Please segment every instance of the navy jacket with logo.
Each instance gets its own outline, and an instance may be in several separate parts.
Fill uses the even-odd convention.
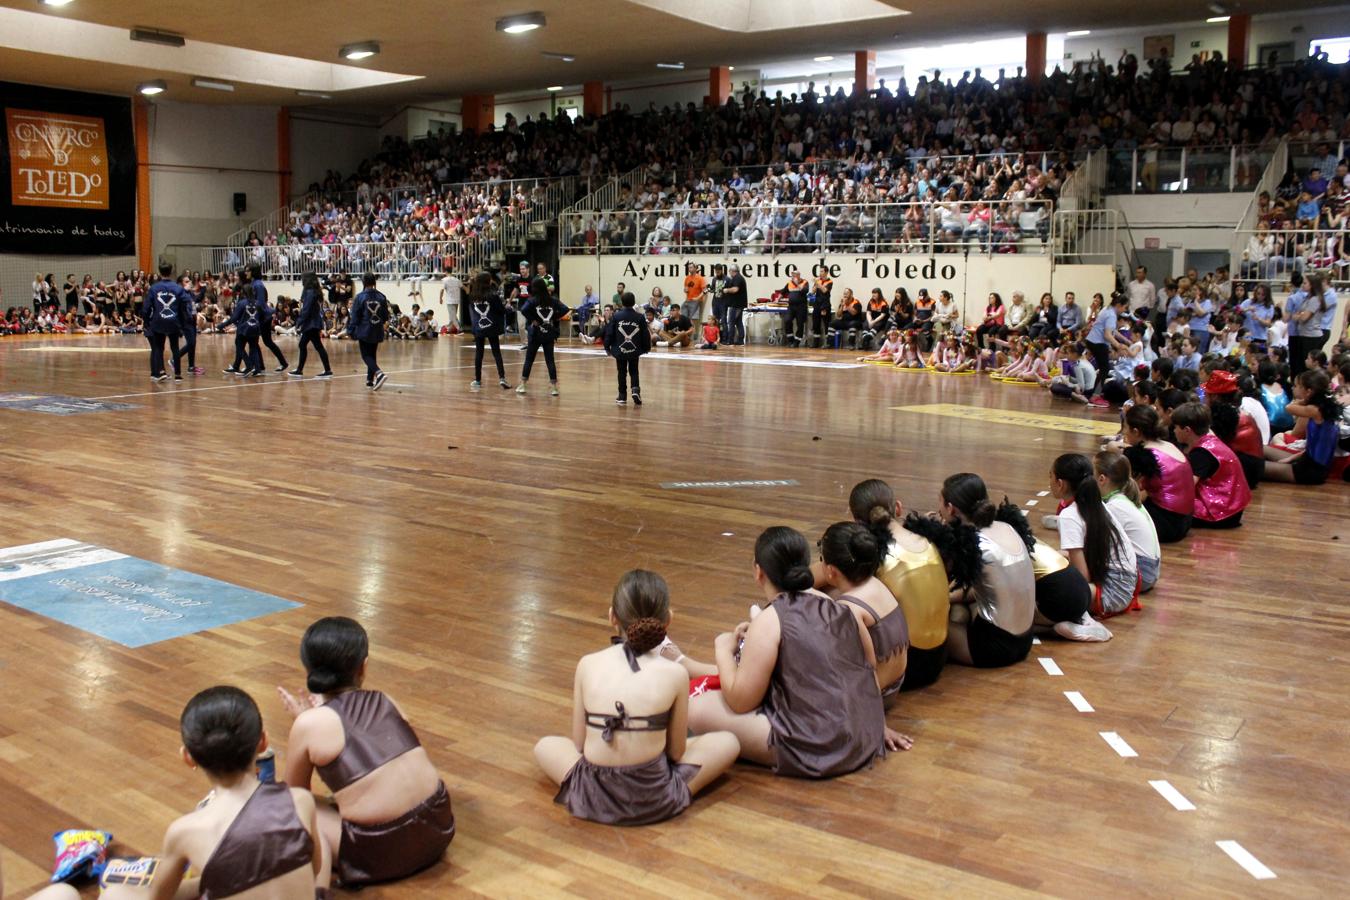
[[[362,291],[353,301],[348,321],[348,333],[360,342],[375,343],[383,342],[385,335],[385,328],[390,318],[390,308],[386,297],[376,289],[370,288]]]
[[[651,350],[651,336],[645,316],[633,308],[623,307],[616,311],[606,327],[604,338],[604,346],[608,354],[620,359],[634,359]]]
[[[537,333],[546,340],[558,337],[561,321],[570,311],[568,307],[556,299],[549,297],[542,300],[532,298],[519,310],[532,333]]]
[[[173,281],[162,279],[148,287],[142,307],[142,319],[145,330],[150,333],[168,335],[181,335],[185,327],[185,319],[188,301],[180,285]]]
[[[494,289],[483,297],[473,296],[469,301],[469,313],[472,330],[476,336],[501,335],[504,329],[506,310],[500,294]]]
[[[301,301],[301,308],[297,319],[296,328],[302,332],[324,328],[322,291],[311,289],[302,292]]]

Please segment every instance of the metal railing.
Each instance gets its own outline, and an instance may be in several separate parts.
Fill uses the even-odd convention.
[[[1034,202],[865,204],[837,203],[703,209],[636,213],[624,210],[582,211],[560,215],[560,254],[702,253],[938,253],[942,252],[1013,253],[1050,253],[1052,206],[1047,200]]]
[[[1072,210],[1056,210],[1052,232],[1054,236],[1053,251],[1055,264],[1106,264],[1115,266],[1117,249],[1123,218],[1120,212],[1114,209],[1076,209]]]
[[[1350,234],[1343,229],[1291,228],[1269,229],[1236,230],[1231,271],[1235,277],[1245,280],[1267,282],[1273,285],[1288,284],[1292,275],[1318,273],[1331,283],[1339,287],[1350,285]]]
[[[583,210],[612,209],[616,207],[619,194],[624,186],[632,187],[641,183],[645,167],[640,165],[626,173],[611,178],[564,209],[564,214]]]
[[[1096,150],[1091,152],[1082,161],[1078,163],[1065,181],[1060,192],[1059,207],[1065,209],[1091,208],[1099,201],[1106,183],[1106,150]]]
[[[1257,145],[1226,145],[1207,147],[1142,147],[1131,150],[1109,150],[1107,154],[1105,186],[1109,193],[1234,193],[1252,190],[1268,166],[1276,147]]]
[[[211,247],[202,250],[202,268],[211,272],[229,271],[255,264],[260,266],[264,279],[297,279],[308,272],[320,275],[347,274],[358,277],[369,271],[380,277],[397,279],[452,272],[463,277],[482,271],[499,251],[500,238],[495,231],[460,239],[411,242],[300,244],[242,247]]]
[[[319,211],[329,202],[337,206],[355,205],[372,201],[375,197],[387,196],[395,203],[407,193],[421,193],[422,187],[418,185],[409,183],[390,188],[374,187],[364,191],[359,189],[326,193],[308,193],[285,206],[275,209],[226,237],[226,246],[244,247],[248,241],[250,234],[255,234],[261,239],[288,231],[305,217]]]

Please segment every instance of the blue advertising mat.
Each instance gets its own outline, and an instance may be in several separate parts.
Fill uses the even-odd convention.
[[[52,395],[8,392],[0,394],[0,409],[13,409],[38,412],[63,416],[97,412],[122,410],[136,408],[136,404],[131,404],[58,395]]]
[[[70,539],[60,539],[0,550],[0,601],[36,613],[126,646],[135,648],[301,606],[290,601]]]

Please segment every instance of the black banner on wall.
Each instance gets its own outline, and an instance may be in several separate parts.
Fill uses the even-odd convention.
[[[135,252],[136,162],[130,99],[0,82],[4,131],[0,141],[0,252],[97,255],[129,255]]]

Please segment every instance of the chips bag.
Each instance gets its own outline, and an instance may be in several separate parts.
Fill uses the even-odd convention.
[[[104,869],[107,862],[108,845],[112,838],[112,834],[104,831],[72,829],[55,833],[54,838],[56,856],[54,870],[51,879],[52,883],[68,881],[83,877],[97,877]]]
[[[151,886],[160,861],[154,857],[142,857],[137,859],[113,859],[108,862],[100,881],[100,886],[104,888],[117,884],[140,887]]]

